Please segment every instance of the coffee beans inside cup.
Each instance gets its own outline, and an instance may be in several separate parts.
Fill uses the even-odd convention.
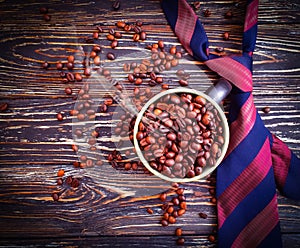
[[[223,123],[218,111],[211,102],[207,100],[204,96],[188,93],[168,94],[159,99],[148,107],[143,116],[138,126],[138,131],[136,135],[137,140],[144,157],[148,162],[151,168],[169,178],[191,178],[201,175],[205,167],[213,167],[222,153],[223,146],[225,142],[223,131]]]

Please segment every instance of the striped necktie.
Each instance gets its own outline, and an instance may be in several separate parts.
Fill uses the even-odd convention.
[[[161,3],[167,19],[179,40],[189,54],[199,61],[203,61],[208,67],[233,84],[233,89],[230,95],[231,103],[228,120],[230,128],[230,140],[227,154],[217,170],[217,181],[216,185],[217,197],[218,227],[218,247],[269,247],[282,247],[277,203],[276,186],[284,196],[295,199],[300,199],[300,179],[300,160],[288,148],[282,141],[270,133],[264,125],[254,105],[252,91],[253,84],[252,79],[252,67],[253,61],[252,56],[256,43],[258,11],[258,0],[247,1],[242,47],[242,55],[229,57],[220,57],[209,53],[208,39],[202,25],[197,16],[185,0],[163,0]]]

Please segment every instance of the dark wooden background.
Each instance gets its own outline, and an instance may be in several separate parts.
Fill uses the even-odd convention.
[[[100,246],[141,247],[171,247],[177,245],[173,230],[182,226],[187,246],[198,246],[213,247],[217,244],[209,241],[208,236],[216,230],[216,204],[211,202],[212,196],[208,191],[215,186],[206,180],[182,185],[186,190],[188,212],[173,225],[163,228],[159,223],[162,211],[156,195],[146,194],[144,190],[157,193],[166,190],[170,186],[163,186],[154,178],[133,173],[114,173],[104,158],[104,165],[83,169],[73,168],[73,162],[78,160],[77,154],[70,148],[73,143],[72,128],[72,117],[66,114],[66,118],[60,122],[56,120],[56,113],[62,111],[66,113],[74,107],[76,101],[74,97],[86,81],[73,84],[73,96],[67,96],[63,89],[67,86],[62,83],[54,64],[59,60],[65,61],[67,56],[78,53],[80,46],[86,51],[93,45],[84,41],[90,36],[99,24],[107,30],[120,20],[132,23],[139,19],[148,35],[146,42],[133,43],[129,34],[123,36],[120,43],[120,49],[116,49],[117,56],[124,54],[129,49],[134,52],[142,50],[146,45],[163,39],[167,46],[180,45],[167,23],[158,1],[128,1],[122,0],[120,9],[116,11],[112,10],[112,1],[70,1],[27,1],[1,0],[0,7],[0,103],[8,103],[8,108],[0,113],[0,247],[96,247]],[[290,148],[299,156],[300,124],[300,91],[299,87],[300,71],[299,67],[300,55],[299,41],[300,37],[300,4],[292,0],[262,0],[259,6],[259,29],[256,50],[254,57],[254,95],[255,103],[267,127],[287,143]],[[244,1],[203,1],[197,13],[202,20],[209,37],[212,49],[219,46],[225,47],[226,54],[240,50]],[[300,202],[290,200],[278,195],[281,226],[285,247],[300,247]],[[64,169],[68,175],[80,178],[80,186],[74,189],[66,186],[60,187],[56,185],[58,169]],[[196,75],[191,87],[205,88],[217,78],[214,73],[207,71]],[[106,118],[99,125],[104,130],[99,140],[110,140],[109,127],[115,125],[114,121]],[[104,49],[102,56],[110,49],[104,33],[92,43],[101,44]],[[47,22],[39,11],[40,7],[48,7],[51,20]],[[53,201],[51,195],[54,191],[62,193],[60,201]],[[230,39],[223,42],[222,35],[224,31],[230,31]],[[42,61],[48,61],[51,65],[48,70],[41,69]],[[230,9],[234,15],[232,19],[225,19],[224,15]],[[204,17],[203,12],[206,8],[212,12],[211,17]],[[201,219],[198,215],[201,211],[209,215],[207,219]],[[260,110],[264,107],[271,107],[270,113],[266,114]],[[105,91],[98,90],[99,99],[103,98]],[[155,213],[150,215],[145,210],[150,207]],[[193,61],[187,54],[183,56],[189,61]]]

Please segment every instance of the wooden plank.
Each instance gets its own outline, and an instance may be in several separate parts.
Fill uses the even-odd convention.
[[[81,61],[84,56],[81,49],[89,53],[93,45],[85,42],[86,37],[91,36],[97,25],[102,25],[106,31],[94,43],[103,45],[102,59],[110,48],[106,36],[108,29],[114,27],[117,20],[124,20],[130,23],[140,20],[144,23],[143,28],[148,32],[148,38],[145,42],[133,43],[131,35],[123,33],[119,49],[115,49],[118,59],[129,51],[133,53],[143,50],[145,46],[161,39],[165,41],[168,47],[175,45],[179,47],[179,43],[168,25],[157,1],[144,1],[142,5],[139,1],[122,2],[120,11],[113,12],[111,8],[112,1],[101,1],[101,5],[97,2],[86,1],[74,2],[45,1],[22,3],[18,1],[10,0],[1,3],[0,42],[1,46],[0,65],[0,102],[8,102],[9,106],[8,110],[0,114],[0,237],[0,246],[30,247],[34,244],[42,247],[49,245],[56,247],[64,245],[93,247],[98,246],[153,245],[160,247],[174,247],[176,239],[173,235],[175,227],[182,227],[187,238],[186,245],[212,247],[216,246],[206,238],[216,229],[216,207],[209,192],[215,185],[203,180],[198,183],[185,184],[188,207],[188,212],[173,225],[163,229],[159,223],[162,212],[157,194],[169,188],[169,184],[163,184],[155,178],[136,172],[115,171],[106,161],[106,155],[109,150],[110,128],[117,124],[108,117],[98,125],[103,128],[99,142],[106,142],[106,147],[91,156],[101,156],[105,165],[82,169],[74,168],[72,164],[79,157],[71,150],[73,118],[67,115],[64,121],[58,122],[55,117],[57,112],[68,112],[76,103],[75,95],[87,81],[93,84],[93,79],[84,78],[84,82],[67,85],[63,85],[54,64],[59,60],[65,61],[68,54],[76,55],[76,71],[82,71]],[[286,142],[296,154],[300,155],[299,141],[300,135],[300,126],[299,69],[295,61],[299,61],[299,6],[293,1],[265,1],[260,1],[259,28],[258,40],[254,57],[254,96],[256,105],[267,127]],[[203,1],[201,10],[197,11],[207,31],[212,49],[224,45],[226,54],[238,52],[240,48],[243,18],[242,3],[234,1],[223,1],[217,2]],[[278,196],[282,232],[285,248],[299,245],[300,235],[300,202]],[[204,73],[197,73],[190,83],[192,87],[207,88],[218,77],[201,64],[196,63]],[[62,168],[66,171],[66,176],[71,175],[80,179],[80,186],[74,189],[66,185],[56,186],[56,172]],[[38,8],[48,6],[52,18],[50,22],[45,22]],[[94,88],[94,94],[101,99],[106,95],[104,89]],[[126,77],[125,73],[116,67],[112,69],[118,78]],[[230,20],[222,18],[227,10],[232,10],[235,16]],[[50,196],[54,192],[61,193],[61,200],[55,203]],[[73,96],[66,96],[63,89],[67,86],[71,86],[74,92]],[[47,70],[41,69],[41,64],[46,59],[52,66]],[[213,12],[209,18],[204,18],[202,10],[208,8]],[[224,31],[230,31],[230,39],[223,42],[222,35]],[[266,106],[272,107],[270,114],[264,114],[260,109]],[[198,215],[201,211],[208,214],[208,219],[201,219]],[[150,206],[154,211],[154,215],[149,215],[146,210]],[[187,61],[193,61],[188,55],[183,54]],[[130,55],[128,61],[134,61],[134,57]],[[126,85],[130,90],[134,86]],[[119,67],[125,61],[120,61]],[[169,73],[175,73],[175,69]]]

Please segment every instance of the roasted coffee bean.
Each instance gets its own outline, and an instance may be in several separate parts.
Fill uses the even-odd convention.
[[[62,121],[64,118],[63,114],[61,113],[57,113],[56,117],[58,121]]]
[[[47,14],[48,12],[48,8],[46,7],[40,7],[39,11],[40,11],[41,14]]]
[[[68,70],[72,70],[74,68],[74,64],[72,62],[68,62],[66,65],[66,66]]]
[[[147,208],[147,213],[152,214],[155,212],[150,208]]]
[[[115,60],[116,57],[114,53],[109,52],[108,54],[107,52],[107,59],[111,60]]]
[[[6,103],[1,103],[0,106],[0,112],[5,112],[8,108],[8,104]]]
[[[211,11],[208,9],[207,8],[204,12],[204,16],[207,17],[211,16]]]
[[[229,19],[233,17],[233,15],[232,11],[228,10],[225,14],[225,18]]]
[[[133,35],[133,41],[137,42],[138,41],[140,40],[140,35],[136,33]]]
[[[96,27],[99,33],[103,33],[104,30],[103,29],[101,26],[98,26]]]
[[[122,34],[119,32],[115,32],[114,35],[114,37],[118,39],[122,38]]]
[[[62,70],[63,68],[63,63],[61,62],[57,62],[56,65],[57,70]]]
[[[127,24],[124,26],[124,30],[127,32],[129,32],[132,28],[132,26]]]
[[[116,0],[115,0],[112,5],[113,10],[119,10],[120,6],[120,1]]]
[[[223,39],[225,40],[229,40],[229,32],[224,32],[223,35]]]
[[[211,234],[211,235],[208,236],[208,240],[211,242],[215,242],[216,239],[215,236]]]
[[[69,55],[67,59],[69,63],[74,63],[75,59],[76,58],[72,55]]]
[[[184,245],[185,241],[185,239],[183,238],[178,238],[176,242],[178,246],[179,245]]]
[[[168,220],[169,223],[171,224],[175,224],[176,222],[176,218],[172,216],[170,216]]]
[[[50,66],[50,64],[46,61],[42,63],[42,68],[44,69],[48,69]]]
[[[163,219],[161,221],[161,225],[164,226],[168,226],[168,224],[169,224],[167,220]]]
[[[215,50],[216,52],[220,53],[224,51],[224,48],[222,47],[216,47]]]
[[[52,197],[54,201],[58,201],[59,199],[59,195],[57,193],[53,193],[52,196]]]
[[[43,17],[45,21],[50,21],[51,19],[51,15],[47,14],[46,15],[45,13]]]
[[[78,82],[82,81],[82,77],[80,73],[75,73],[74,76],[75,80]]]
[[[182,236],[182,229],[180,228],[176,228],[175,233],[176,236]]]
[[[160,200],[162,201],[166,201],[167,195],[166,193],[162,193],[160,196]]]
[[[201,5],[200,1],[197,1],[193,3],[193,7],[196,11],[197,10],[199,9]]]
[[[65,93],[68,95],[71,95],[72,93],[72,89],[70,87],[66,87],[65,89]]]
[[[200,214],[199,212],[199,217],[205,219],[207,219],[208,215],[205,213],[201,212]]]
[[[162,49],[164,48],[164,42],[161,40],[159,40],[158,43],[157,43],[159,48]]]
[[[140,34],[140,38],[142,41],[146,40],[147,36],[146,32],[144,31],[143,30]]]
[[[83,74],[87,77],[89,77],[91,74],[91,69],[88,67],[84,69],[84,73]],[[99,59],[100,59],[100,58],[99,57]]]
[[[111,48],[115,49],[118,45],[118,41],[116,40],[115,40],[111,42]]]
[[[118,21],[116,24],[117,27],[120,28],[124,28],[126,25],[127,24],[123,21]]]
[[[188,86],[188,81],[182,79],[180,80],[179,81],[180,86],[184,86],[182,87]]]
[[[266,107],[262,108],[262,111],[266,114],[268,114],[271,110],[271,108],[269,107]]]
[[[101,61],[100,56],[95,56],[94,59],[94,64],[98,66],[99,64],[100,66]]]
[[[107,40],[111,41],[115,40],[115,39],[114,35],[110,34],[107,35]]]

